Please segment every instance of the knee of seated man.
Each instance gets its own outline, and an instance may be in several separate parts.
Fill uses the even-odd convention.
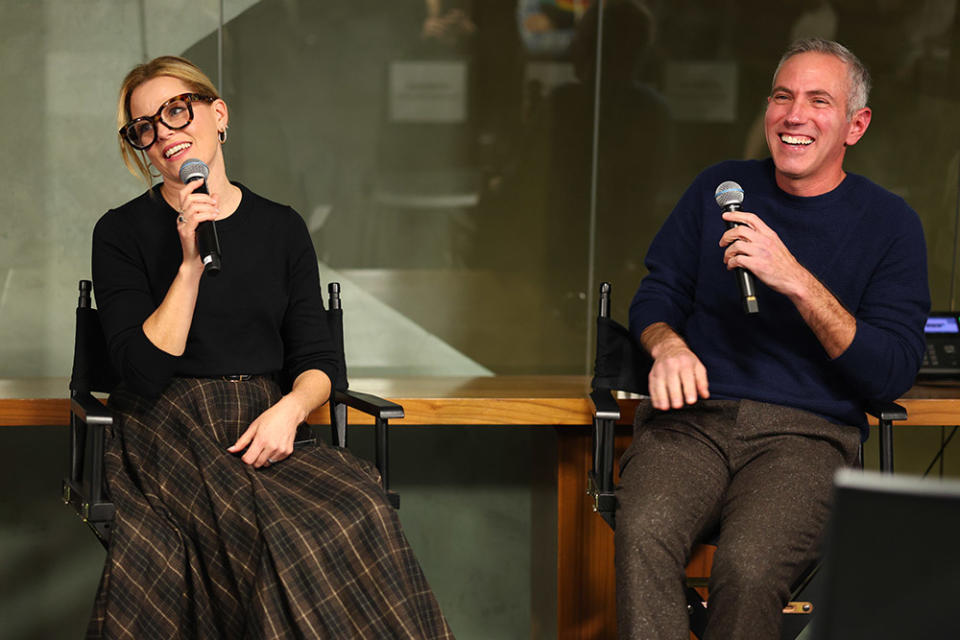
[[[650,503],[635,504],[627,501],[625,505],[622,501],[617,512],[617,524],[615,536],[618,545],[629,546],[648,554],[657,550],[669,552],[679,557],[688,552],[693,543],[697,532],[686,530],[690,527],[682,521],[683,509],[670,507],[664,504]]]
[[[767,547],[761,543],[752,546],[721,543],[716,552],[711,573],[714,582],[742,592],[767,593],[771,591],[781,593],[788,589],[794,570],[784,562],[782,557],[770,554]]]

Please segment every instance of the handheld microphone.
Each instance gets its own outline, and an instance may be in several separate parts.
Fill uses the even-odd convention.
[[[724,181],[717,188],[715,192],[715,199],[723,212],[735,211],[740,209],[744,198],[744,193],[742,187],[734,181]],[[754,285],[753,276],[749,271],[737,266],[736,271],[744,312],[748,314],[755,314],[759,312],[758,304]],[[738,226],[736,222],[726,222],[728,229]]]
[[[210,276],[217,276],[221,269],[221,255],[218,235],[216,230],[215,221],[204,221],[199,223],[196,229],[197,246],[204,266],[204,272]],[[196,159],[188,159],[182,165],[179,172],[180,181],[185,184],[198,179],[203,181],[202,185],[195,190],[196,193],[209,194],[206,183],[206,179],[209,174],[209,168],[203,161]]]

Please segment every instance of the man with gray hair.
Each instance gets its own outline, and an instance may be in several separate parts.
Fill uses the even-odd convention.
[[[847,148],[858,142],[870,125],[869,75],[855,55],[838,43],[812,38],[791,45],[776,70],[763,121],[770,158],[760,161],[728,161],[704,170],[688,188],[650,246],[646,261],[648,269],[630,308],[631,333],[652,358],[648,400],[641,403],[635,421],[633,441],[621,459],[616,538],[618,621],[621,638],[688,638],[682,578],[693,547],[705,534],[719,530],[710,586],[707,638],[779,638],[780,616],[792,583],[815,558],[829,510],[833,474],[838,467],[855,463],[861,442],[869,433],[862,406],[870,400],[894,400],[912,385],[924,350],[923,326],[929,306],[924,236],[918,217],[902,199],[842,167]],[[733,270],[753,274],[759,313],[744,313]],[[716,187],[731,180],[742,190],[742,210],[719,210]]]

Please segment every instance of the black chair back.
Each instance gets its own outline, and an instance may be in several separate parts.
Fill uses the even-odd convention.
[[[80,280],[79,285],[79,296],[76,312],[75,336],[73,365],[69,388],[73,393],[102,392],[107,393],[114,389],[120,380],[111,364],[98,312],[91,304],[92,283],[88,280]]]
[[[591,382],[591,389],[607,389],[642,394],[647,394],[647,378],[652,362],[644,350],[636,345],[628,329],[610,318],[611,287],[609,283],[603,282],[600,289],[599,313],[597,320],[597,338],[593,378]]]
[[[334,392],[338,391],[345,392],[349,387],[344,349],[343,318],[342,302],[340,295],[341,288],[339,282],[330,282],[328,286],[328,302],[326,316],[330,334],[338,354],[337,373],[331,383]],[[347,446],[347,405],[334,400],[329,403],[330,419],[333,445],[342,448]],[[331,396],[335,398],[335,393]]]
[[[104,546],[108,546],[116,507],[107,499],[103,471],[103,450],[105,435],[104,430],[112,425],[112,417],[109,411],[92,396],[92,392],[111,392],[120,381],[111,365],[107,347],[97,310],[93,308],[91,298],[92,282],[82,279],[79,283],[79,299],[77,303],[73,367],[69,387],[71,399],[70,432],[70,459],[67,474],[62,483],[62,497],[90,527]]]
[[[74,352],[73,364],[69,387],[72,392],[94,392],[109,393],[120,383],[120,377],[112,366],[98,311],[92,304],[92,283],[88,280],[80,280],[79,285],[79,296],[76,313]],[[332,382],[333,389],[344,390],[349,388],[344,350],[343,317],[339,283],[333,282],[328,285],[329,299],[325,316],[331,336],[337,352],[338,366],[337,374]]]
[[[331,337],[333,341],[338,354],[338,371],[335,379],[331,381],[333,388],[339,390],[345,390],[349,387],[344,349],[343,320],[342,304],[340,294],[341,288],[339,282],[330,282],[328,286],[328,306],[325,314]]]

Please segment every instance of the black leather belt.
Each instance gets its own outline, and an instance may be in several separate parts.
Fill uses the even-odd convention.
[[[232,375],[185,375],[182,377],[191,378],[213,380],[219,380],[237,383],[247,381],[259,376],[251,374],[236,374]]]

